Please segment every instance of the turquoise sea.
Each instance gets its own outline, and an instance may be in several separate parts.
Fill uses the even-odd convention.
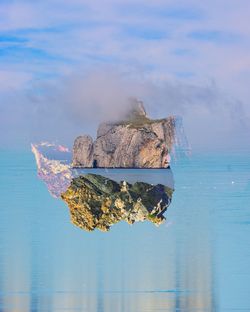
[[[223,311],[250,311],[250,154],[245,153],[193,154],[190,159],[180,160],[172,164],[175,188],[172,202],[166,214],[167,220],[160,228],[147,222],[130,225],[124,222],[114,225],[108,233],[97,231],[88,233],[72,225],[69,220],[69,210],[64,202],[51,196],[46,186],[37,176],[37,170],[34,156],[30,151],[24,152],[0,151],[0,311],[69,311],[104,312]],[[159,172],[159,180],[164,179],[165,170]],[[135,170],[135,174],[140,180],[140,170]]]

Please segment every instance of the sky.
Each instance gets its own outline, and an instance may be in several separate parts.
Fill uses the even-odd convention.
[[[209,1],[187,0],[183,1],[157,0],[105,0],[101,1],[67,0],[0,0],[0,133],[0,143],[2,147],[11,146],[27,146],[32,142],[42,140],[52,140],[71,145],[76,135],[88,133],[94,136],[98,122],[111,116],[113,112],[124,106],[128,96],[135,96],[143,100],[149,114],[155,118],[164,117],[173,114],[182,116],[185,129],[191,146],[195,149],[226,147],[242,148],[249,144],[250,126],[250,29],[249,24],[250,4],[249,0],[213,0]]]

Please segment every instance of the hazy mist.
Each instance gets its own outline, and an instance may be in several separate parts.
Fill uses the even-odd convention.
[[[249,121],[241,103],[225,94],[220,89],[214,82],[204,85],[194,85],[172,80],[155,81],[142,73],[137,74],[129,72],[118,71],[113,68],[104,67],[97,69],[92,69],[84,73],[80,72],[75,72],[46,84],[37,82],[28,89],[11,92],[7,91],[3,99],[5,105],[1,107],[0,123],[1,137],[1,144],[9,146],[22,145],[27,146],[31,142],[36,142],[42,140],[58,142],[71,146],[75,137],[81,134],[90,134],[95,137],[97,125],[102,121],[119,119],[126,109],[129,97],[133,96],[144,101],[148,115],[153,118],[160,118],[175,115],[182,116],[187,136],[190,144],[193,149],[236,148],[246,147],[249,131]]]

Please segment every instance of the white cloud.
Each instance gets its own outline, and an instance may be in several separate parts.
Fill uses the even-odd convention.
[[[31,74],[24,72],[20,72],[12,70],[13,71],[5,70],[0,70],[0,93],[3,92],[13,92],[22,90],[26,87],[28,82],[30,82],[32,78],[32,74]]]
[[[48,82],[48,77],[60,77],[76,71],[80,68],[84,72],[91,68],[98,68],[105,64],[129,72],[131,76],[140,76],[146,78],[153,84],[161,82],[174,85],[174,92],[177,92],[175,86],[179,84],[206,88],[213,80],[227,96],[241,101],[246,115],[250,116],[250,109],[249,105],[250,95],[249,87],[250,77],[249,64],[250,34],[249,21],[250,3],[246,0],[235,1],[227,0],[204,2],[196,0],[180,1],[146,0],[104,0],[101,6],[99,1],[63,0],[45,0],[43,1],[23,1],[1,2],[0,7],[0,34],[3,38],[0,65],[2,72],[0,77],[3,90],[28,88],[37,80]],[[228,40],[198,40],[187,35],[195,32],[218,32]],[[8,45],[13,48],[15,43],[3,43],[6,36],[14,36],[27,39],[25,43],[18,43],[19,48],[25,45],[26,50],[22,49],[17,53],[13,49],[8,50]],[[143,36],[147,31],[166,34],[162,37],[150,38]],[[193,97],[196,102],[196,94],[185,94],[183,96]],[[132,35],[133,29],[137,29],[137,35]],[[43,51],[38,58],[36,52]],[[221,101],[225,103],[225,98],[219,97]],[[238,39],[230,42],[230,37]]]

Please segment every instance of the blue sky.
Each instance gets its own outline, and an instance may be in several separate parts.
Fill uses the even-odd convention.
[[[43,77],[45,72],[50,73],[52,64],[53,74],[62,74],[80,66],[83,68],[98,63],[113,62],[120,66],[137,66],[154,69],[147,74],[158,75],[160,79],[166,77],[176,78],[176,73],[186,73],[196,81],[214,79],[219,80],[223,87],[231,86],[235,82],[233,77],[229,79],[229,75],[242,79],[249,66],[249,48],[250,42],[248,26],[249,1],[212,1],[208,4],[203,4],[199,1],[119,1],[112,0],[100,2],[75,0],[71,1],[46,0],[41,1],[0,1],[0,65],[3,72],[7,71],[14,77],[29,74]],[[173,53],[173,51],[183,51],[183,53]],[[40,62],[44,65],[41,71]]]
[[[138,78],[138,73],[153,83],[177,83],[204,86],[215,83],[227,96],[237,99],[245,109],[247,116],[250,112],[249,106],[250,94],[250,30],[249,26],[250,2],[246,0],[199,1],[195,0],[182,1],[158,0],[129,0],[125,1],[119,0],[88,1],[80,0],[45,0],[41,1],[17,0],[1,0],[0,5],[0,96],[8,97],[8,93],[21,92],[32,89],[37,82],[48,84],[79,71],[84,72],[94,68],[110,65],[120,71],[131,72]]]

